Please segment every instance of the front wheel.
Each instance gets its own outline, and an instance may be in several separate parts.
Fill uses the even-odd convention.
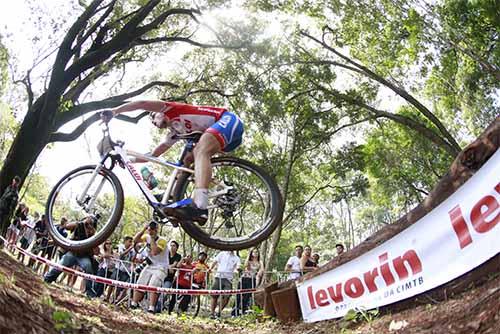
[[[112,234],[122,215],[124,202],[123,190],[120,182],[114,173],[102,166],[98,169],[96,165],[87,165],[75,169],[64,176],[55,186],[50,193],[46,206],[46,215],[49,233],[56,244],[67,250],[74,251],[85,251],[102,243]],[[82,229],[88,230],[95,229],[95,234],[86,238],[75,235],[81,234]],[[64,217],[71,228],[65,229],[61,222]]]
[[[199,242],[212,248],[224,250],[236,250],[248,248],[256,245],[268,237],[277,227],[280,223],[282,218],[282,201],[280,191],[273,178],[263,169],[248,161],[232,157],[220,157],[212,159],[212,178],[209,188],[209,215],[207,223],[202,226],[194,222],[182,222],[181,226],[189,235]],[[191,173],[181,173],[174,191],[174,200],[177,201],[192,195],[194,188],[194,179]]]

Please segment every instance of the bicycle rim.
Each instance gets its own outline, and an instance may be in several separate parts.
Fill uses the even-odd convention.
[[[212,158],[212,181],[209,186],[209,219],[203,227],[193,222],[184,222],[180,224],[186,232],[196,240],[210,247],[223,250],[235,250],[248,248],[256,245],[265,239],[274,231],[281,221],[282,211],[281,195],[275,182],[263,169],[250,162],[241,159],[229,157]],[[176,187],[175,196],[177,200],[192,196],[194,188],[194,180],[192,175],[182,174]]]
[[[46,208],[46,214],[51,236],[58,245],[68,250],[77,251],[89,249],[102,243],[112,234],[122,214],[123,208],[123,190],[118,178],[110,171],[104,168],[96,175],[91,183],[92,175],[96,166],[89,165],[78,168],[65,175],[56,185],[50,193]],[[68,231],[68,235],[64,236],[57,228],[64,216],[69,223],[82,222],[89,217],[93,217],[96,231],[94,235],[86,239],[80,240],[72,240],[73,234]],[[88,185],[88,191],[84,192]]]

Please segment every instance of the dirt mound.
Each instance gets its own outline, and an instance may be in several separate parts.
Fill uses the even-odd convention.
[[[283,324],[254,315],[240,318],[215,321],[202,318],[187,318],[163,315],[150,315],[142,312],[116,308],[99,300],[90,300],[80,295],[68,292],[59,286],[45,284],[37,274],[12,258],[8,253],[0,250],[0,333],[121,333],[191,333],[254,333],[258,334],[271,333],[275,334],[326,333],[500,333],[500,277],[498,273],[487,278],[481,286],[471,286],[468,291],[439,303],[429,298],[425,304],[394,314],[388,314],[376,316],[371,313],[364,316],[360,314],[351,320],[339,320],[308,324],[301,323]],[[389,331],[389,328],[403,327],[396,331]]]

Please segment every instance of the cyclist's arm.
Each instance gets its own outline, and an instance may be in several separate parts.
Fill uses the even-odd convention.
[[[135,101],[126,103],[122,105],[111,110],[113,111],[113,115],[117,115],[121,113],[133,111],[138,110],[145,110],[153,112],[158,112],[162,111],[165,107],[165,102],[158,100],[145,100],[141,101]]]
[[[167,151],[175,142],[175,140],[171,139],[173,133],[169,133],[166,138],[163,142],[156,146],[150,154],[155,157],[158,157]],[[147,162],[148,161],[140,158],[135,158],[135,157],[130,160],[135,163]]]
[[[151,153],[153,156],[158,157],[168,150],[172,145],[168,142],[163,142],[159,144]]]

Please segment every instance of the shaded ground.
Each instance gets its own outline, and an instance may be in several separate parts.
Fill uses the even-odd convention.
[[[500,333],[500,275],[494,275],[483,285],[475,287],[444,302],[435,303],[430,299],[428,304],[415,307],[396,314],[358,316],[356,320],[326,321],[314,324],[297,323],[293,324],[281,324],[254,314],[241,318],[218,321],[201,318],[191,318],[163,315],[150,315],[142,312],[117,309],[99,300],[90,300],[80,295],[69,292],[57,285],[47,285],[34,272],[15,260],[7,253],[0,251],[0,333],[143,333],[233,333],[282,334],[317,333],[480,333]],[[403,327],[398,330],[389,331],[389,327]]]

